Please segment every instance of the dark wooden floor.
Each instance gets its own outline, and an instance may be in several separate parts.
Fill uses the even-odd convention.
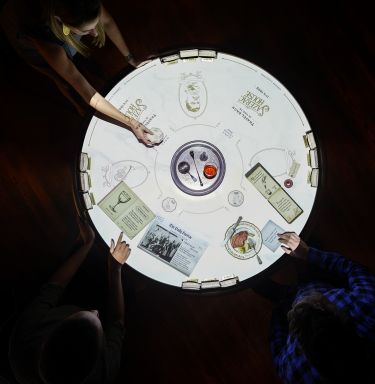
[[[139,58],[156,56],[163,52],[185,47],[209,47],[240,56],[255,63],[271,73],[287,87],[301,105],[318,139],[324,162],[324,173],[314,213],[304,234],[305,238],[324,249],[340,251],[348,257],[366,265],[375,273],[374,240],[375,138],[374,115],[374,54],[374,35],[372,13],[360,2],[311,2],[295,1],[263,2],[239,1],[218,5],[217,1],[157,0],[124,2],[107,0],[107,7],[118,22],[132,52]],[[12,381],[6,361],[7,336],[17,313],[59,263],[69,254],[77,233],[72,193],[75,159],[80,149],[85,123],[47,80],[20,61],[9,47],[2,33],[0,40],[1,58],[1,97],[0,188],[1,220],[0,297],[1,301],[0,332],[1,375]],[[159,285],[127,267],[126,273],[127,337],[121,382],[132,383],[278,383],[270,357],[268,335],[271,305],[246,285],[238,291],[219,295],[201,296],[182,294],[179,290]],[[70,293],[72,299],[100,306],[103,300],[99,293],[102,283],[102,245],[97,243],[73,284]],[[97,65],[84,64],[84,70],[97,88],[106,87],[124,68],[124,62],[109,43],[105,48],[93,55]],[[291,266],[287,259],[278,266],[282,277],[288,276]],[[99,67],[103,78],[97,77]]]

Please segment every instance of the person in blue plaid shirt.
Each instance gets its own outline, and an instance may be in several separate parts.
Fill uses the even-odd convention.
[[[290,295],[275,307],[272,318],[271,349],[275,366],[279,375],[285,383],[297,384],[302,383],[375,383],[374,365],[375,325],[375,277],[365,267],[346,258],[337,253],[321,251],[307,246],[296,233],[287,232],[278,236],[285,252],[294,257],[305,260],[309,267],[314,266],[326,272],[332,278],[311,280],[299,285],[294,291],[294,295]]]

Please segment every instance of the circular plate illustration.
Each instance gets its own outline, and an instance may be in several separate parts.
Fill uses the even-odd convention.
[[[206,195],[218,188],[224,178],[225,172],[225,161],[223,156],[219,149],[211,143],[205,141],[195,140],[187,143],[178,148],[171,160],[171,175],[174,182],[178,188],[189,195],[198,196]]]
[[[237,190],[234,190],[230,192],[228,196],[228,201],[231,206],[237,207],[241,206],[244,201],[244,195],[241,191]]]
[[[226,243],[225,246],[226,250],[233,256],[240,259],[248,259],[253,257],[257,255],[260,250],[262,246],[262,236],[260,230],[253,224],[249,222],[245,221],[241,221],[237,227],[234,234],[232,236]],[[227,230],[225,236],[226,236],[231,232],[234,225],[233,223]]]

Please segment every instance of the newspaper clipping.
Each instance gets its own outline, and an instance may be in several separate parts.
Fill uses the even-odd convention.
[[[178,225],[172,223],[161,217],[157,216],[148,229],[138,246],[141,249],[181,272],[187,276],[191,274],[198,261],[208,246],[207,242],[198,238],[190,231]]]

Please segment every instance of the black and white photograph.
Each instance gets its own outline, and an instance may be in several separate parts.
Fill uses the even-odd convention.
[[[156,226],[151,228],[141,242],[139,246],[146,251],[168,262],[170,262],[183,241],[184,240],[178,237],[178,236],[159,225],[154,225]]]
[[[173,223],[161,216],[156,216],[148,228],[138,245],[138,248],[157,258],[159,261],[163,262],[182,273],[186,276],[190,276],[199,260],[206,250],[208,245],[207,241],[202,239],[180,223]]]

